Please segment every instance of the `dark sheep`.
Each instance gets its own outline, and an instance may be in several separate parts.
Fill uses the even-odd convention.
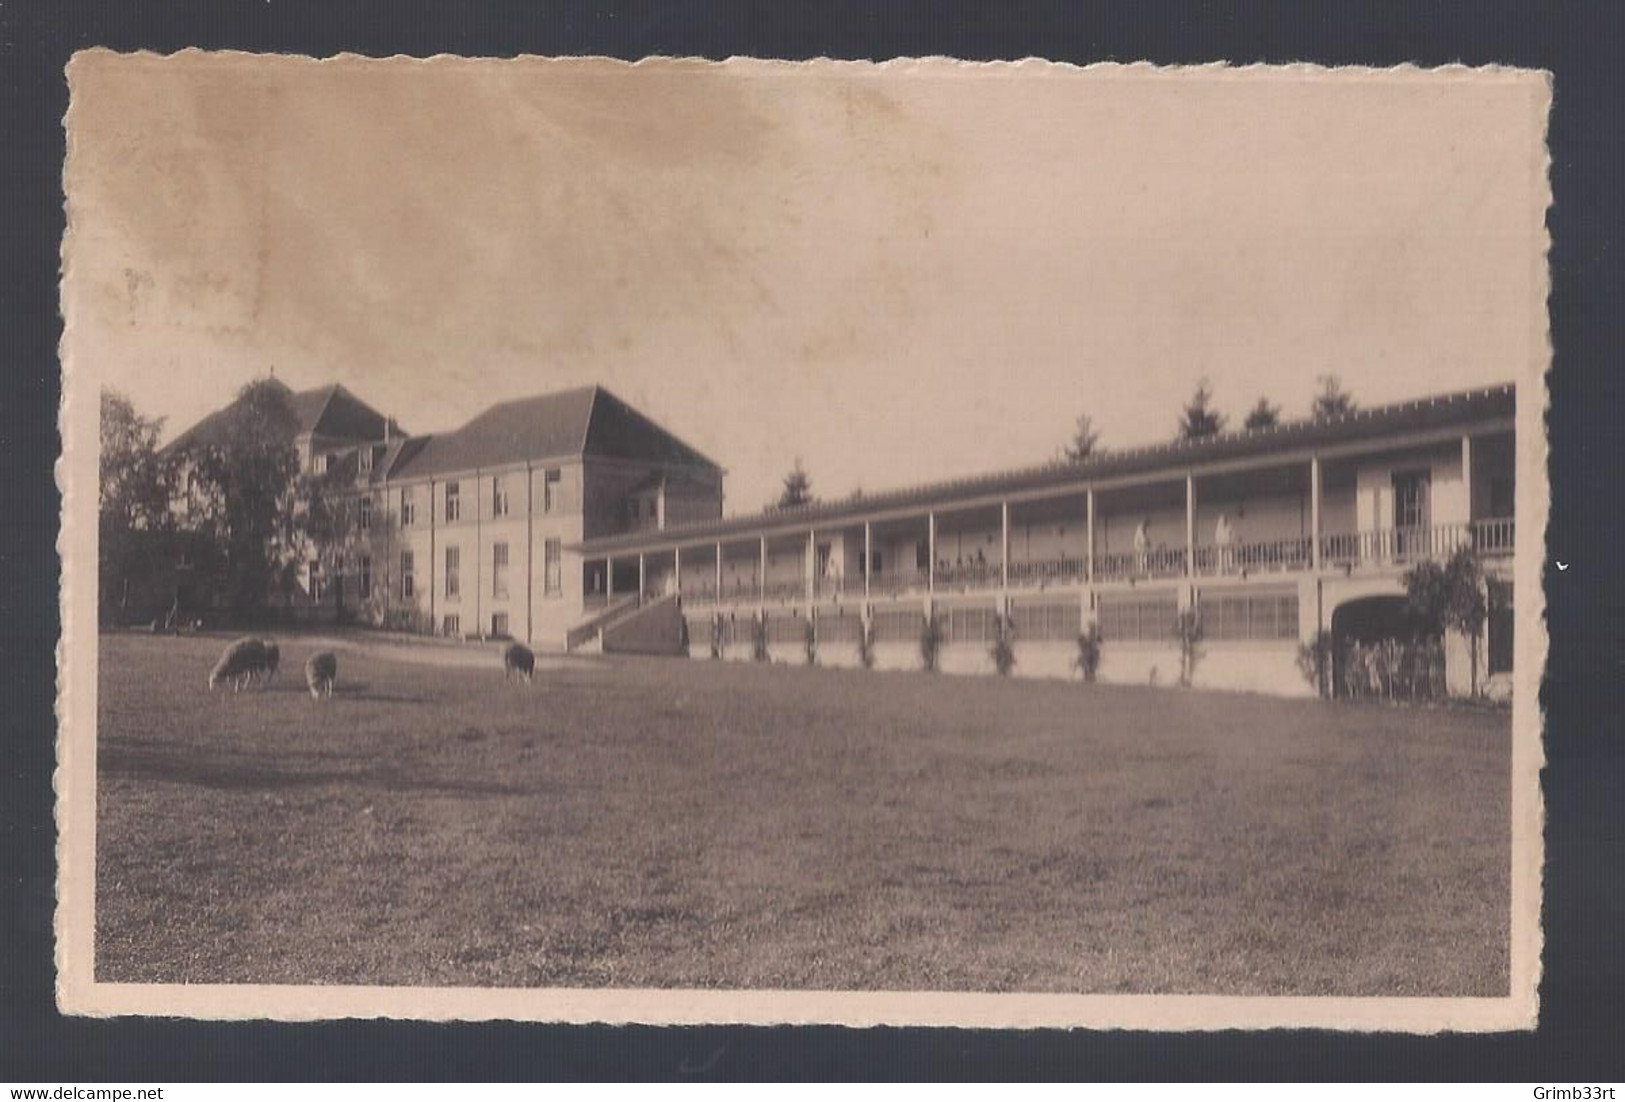
[[[259,639],[241,638],[228,645],[208,677],[207,685],[211,691],[224,682],[229,682],[235,691],[239,691],[257,674],[263,671],[265,664],[264,644]]]
[[[263,670],[267,683],[275,677],[279,669],[280,655],[279,645],[274,640],[266,639],[262,641],[264,653]]]
[[[310,655],[305,664],[305,673],[307,684],[313,698],[332,695],[337,672],[337,658],[332,652],[323,651]]]
[[[522,644],[515,642],[505,647],[503,652],[504,680],[510,679],[516,673],[522,676],[527,684],[531,683],[535,665],[535,658],[533,652]]]

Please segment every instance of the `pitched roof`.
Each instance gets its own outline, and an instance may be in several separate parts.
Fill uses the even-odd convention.
[[[385,434],[385,417],[337,383],[297,392],[273,377],[268,383],[284,393],[295,422],[295,436],[311,434],[353,441],[382,440]],[[164,448],[166,453],[196,444],[216,444],[222,442],[230,430],[231,417],[241,398],[210,414],[179,435]]]
[[[390,469],[390,478],[414,478],[554,457],[593,455],[663,463],[680,463],[716,467],[710,460],[599,386],[587,386],[493,405],[455,431],[430,436],[415,454],[405,455]]]
[[[744,534],[782,525],[831,522],[899,508],[927,507],[985,494],[1015,493],[1164,470],[1175,471],[1211,462],[1376,439],[1399,433],[1424,431],[1513,417],[1515,410],[1515,385],[1508,384],[1370,408],[1326,420],[1296,420],[1269,429],[1226,433],[1193,441],[1177,441],[1136,448],[1106,451],[1081,462],[1061,461],[866,494],[861,497],[799,506],[592,539],[576,545],[589,553],[613,551]]]

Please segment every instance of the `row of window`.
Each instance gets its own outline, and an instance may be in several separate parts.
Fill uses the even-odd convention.
[[[563,511],[567,504],[562,491],[562,472],[558,469],[549,469],[543,472],[541,513],[548,514]],[[509,493],[506,476],[498,475],[489,479],[490,493],[491,518],[507,517],[510,513]],[[449,523],[460,521],[461,516],[461,482],[453,481],[444,484],[444,520]],[[399,511],[400,523],[404,528],[416,524],[417,516],[416,487],[404,487],[399,490]],[[363,495],[359,498],[358,527],[363,531],[371,528],[372,498]]]
[[[493,638],[511,638],[509,615],[503,611],[491,615],[489,636]],[[441,623],[441,634],[448,636],[458,636],[462,634],[460,614],[444,614]]]
[[[549,596],[558,596],[562,591],[562,540],[549,538],[543,543],[544,566],[544,593]],[[508,596],[509,545],[505,542],[497,542],[492,547],[491,585],[493,598],[504,598]],[[460,597],[461,548],[451,545],[444,550],[444,594],[449,600]],[[412,599],[416,594],[416,575],[415,552],[404,549],[400,554],[400,589],[402,599]],[[358,561],[358,597],[365,602],[372,596],[372,559],[370,555],[360,555]],[[326,589],[319,559],[309,563],[310,588],[313,599],[321,601]]]

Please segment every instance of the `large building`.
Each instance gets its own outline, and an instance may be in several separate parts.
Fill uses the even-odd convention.
[[[1402,575],[1417,563],[1474,547],[1488,579],[1489,622],[1478,644],[1476,675],[1494,691],[1504,689],[1511,669],[1515,389],[1508,385],[1368,409],[1341,417],[1149,447],[750,515],[724,516],[722,468],[599,386],[497,405],[453,433],[410,437],[340,387],[299,394],[301,460],[313,471],[327,470],[365,499],[363,536],[337,570],[314,563],[301,575],[307,612],[458,636],[512,636],[538,645],[752,656],[764,637],[770,657],[805,661],[810,634],[821,664],[857,664],[862,639],[879,667],[917,666],[923,624],[939,624],[943,671],[991,669],[990,646],[1002,622],[1013,626],[1018,673],[1068,676],[1082,631],[1097,624],[1103,640],[1102,680],[1171,683],[1182,669],[1176,627],[1184,611],[1200,620],[1203,641],[1193,683],[1276,692],[1311,692],[1298,667],[1299,645],[1327,631],[1340,643],[1408,635]],[[1464,639],[1448,639],[1446,664],[1452,689],[1464,689],[1475,666]]]

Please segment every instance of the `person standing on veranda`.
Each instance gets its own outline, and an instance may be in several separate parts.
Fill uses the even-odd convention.
[[[1228,573],[1232,571],[1234,564],[1232,545],[1233,541],[1233,532],[1227,514],[1221,513],[1218,518],[1215,535],[1219,564],[1219,568],[1222,573]]]

